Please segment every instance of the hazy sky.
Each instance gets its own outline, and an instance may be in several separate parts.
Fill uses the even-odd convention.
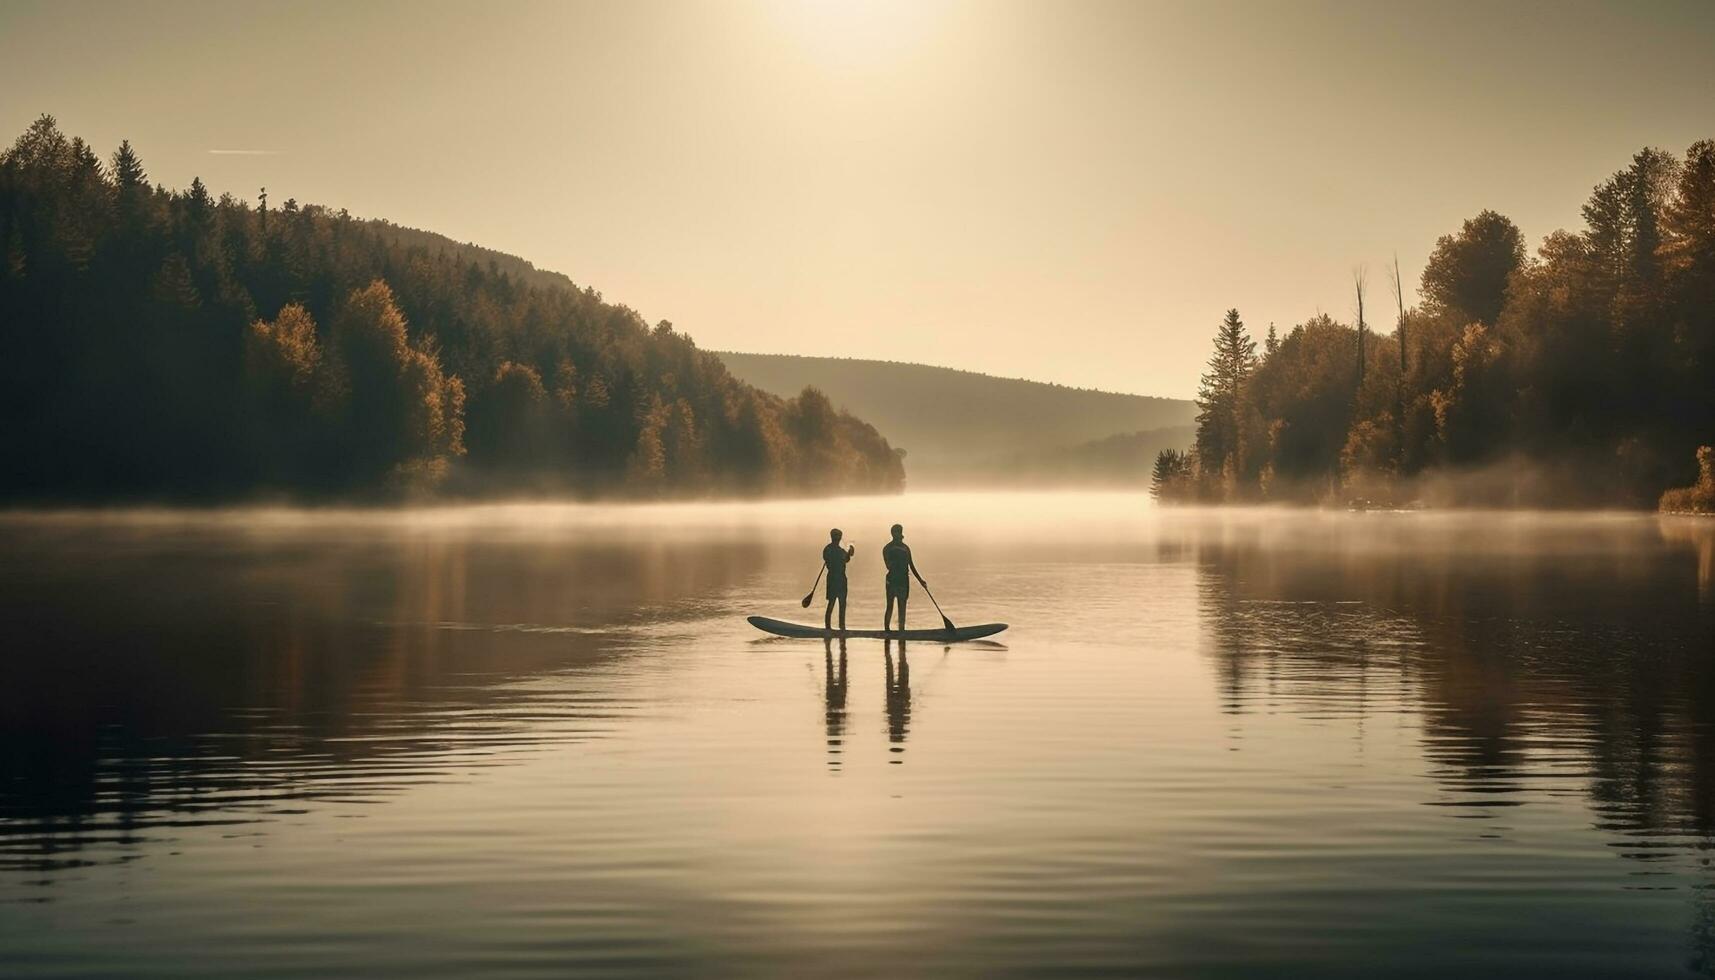
[[[178,188],[198,174],[216,191],[322,203],[514,252],[688,332],[704,347],[913,360],[1136,393],[1191,395],[1221,312],[1236,305],[1257,333],[1323,311],[1349,317],[1351,270],[1365,263],[1380,307],[1394,249],[1413,284],[1435,238],[1485,206],[1512,216],[1533,244],[1556,227],[1574,227],[1588,190],[1646,143],[1678,151],[1715,133],[1715,3],[929,3],[779,2],[555,4],[35,4],[0,2],[0,126],[8,141],[44,110],[105,152],[129,137],[154,180]]]

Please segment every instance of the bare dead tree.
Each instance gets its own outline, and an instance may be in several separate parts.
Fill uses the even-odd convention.
[[[1403,288],[1396,251],[1393,257],[1393,265],[1390,271],[1391,283],[1398,309],[1398,318],[1396,326],[1396,339],[1399,346],[1401,377],[1405,376],[1407,369],[1406,331],[1405,310],[1403,303]]]
[[[1357,385],[1361,389],[1365,373],[1365,351],[1366,345],[1365,334],[1366,328],[1364,310],[1366,279],[1366,272],[1364,266],[1360,265],[1353,270],[1352,277],[1356,296],[1357,308]]]
[[[1396,387],[1395,423],[1396,439],[1396,450],[1395,465],[1402,474],[1405,468],[1406,422],[1407,350],[1407,330],[1403,297],[1403,284],[1397,254],[1395,251],[1390,276],[1397,307],[1396,340],[1399,348],[1400,372]]]

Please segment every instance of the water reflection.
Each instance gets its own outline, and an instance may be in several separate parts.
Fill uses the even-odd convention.
[[[821,684],[824,712],[824,736],[827,753],[826,765],[831,772],[841,771],[847,744],[848,700],[848,639],[824,638],[823,643],[823,679]],[[881,640],[885,728],[890,764],[900,765],[911,723],[912,697],[909,665],[905,641]]]
[[[1402,560],[1397,550],[1355,548],[1340,535],[1368,531],[1347,524],[1316,547],[1283,548],[1250,543],[1200,548],[1205,606],[1228,707],[1238,712],[1294,684],[1293,701],[1327,711],[1396,710],[1405,699],[1422,702],[1425,753],[1448,789],[1494,807],[1520,788],[1523,767],[1570,748],[1591,753],[1587,771],[1594,803],[1624,807],[1630,826],[1711,828],[1709,726],[1715,719],[1715,678],[1707,654],[1715,645],[1709,616],[1685,617],[1687,578],[1673,562],[1597,548],[1587,552],[1540,546],[1527,534],[1510,548],[1452,547]],[[1567,773],[1535,774],[1544,792],[1560,792]],[[1449,535],[1491,535],[1491,528],[1451,526]]]
[[[1563,799],[1581,799],[1613,854],[1637,865],[1627,889],[1675,888],[1668,867],[1696,870],[1693,968],[1707,973],[1715,959],[1707,852],[1715,819],[1715,639],[1707,602],[1714,525],[1662,521],[1662,540],[1691,546],[1696,559],[1690,576],[1679,551],[1656,552],[1638,542],[1650,530],[1645,519],[1598,524],[1522,524],[1494,518],[1448,519],[1431,540],[1418,525],[1388,526],[1386,514],[1368,520],[1338,519],[1301,536],[1261,531],[1199,540],[1189,548],[1202,573],[1200,595],[1225,710],[1238,716],[1288,705],[1296,714],[1323,719],[1406,713],[1420,720],[1424,770],[1440,791],[1423,802],[1458,818],[1488,822],[1479,837],[1502,840],[1524,833],[1514,812]]]
[[[898,756],[904,752],[906,738],[909,731],[911,710],[910,668],[907,658],[906,641],[900,640],[897,644],[898,654],[897,671],[895,667],[893,640],[884,640],[885,684],[885,703],[888,726],[889,751],[895,755],[889,761],[893,764],[899,764],[904,760]]]
[[[1715,599],[1715,523],[1706,518],[1678,516],[1660,517],[1660,530],[1663,540],[1670,543],[1687,545],[1694,550],[1697,556],[1697,578],[1700,594],[1705,601]]]
[[[0,635],[10,677],[0,688],[0,872],[27,872],[50,884],[56,872],[87,865],[92,848],[113,862],[131,859],[147,842],[184,828],[245,824],[298,814],[309,802],[372,802],[441,775],[502,764],[536,744],[600,738],[641,704],[577,682],[541,689],[531,679],[565,672],[599,674],[638,637],[667,632],[760,563],[761,547],[743,542],[693,541],[672,546],[615,541],[499,542],[474,533],[238,533],[207,525],[159,530],[26,524],[6,527],[0,583],[8,600]]]
[[[1715,827],[1714,525],[1637,516],[1421,515],[1150,511],[1133,498],[919,498],[565,516],[578,508],[442,519],[0,523],[0,632],[10,682],[0,686],[0,903],[0,957],[16,975],[187,974],[193,949],[210,975],[755,974],[841,972],[978,975],[1374,975],[1376,963],[1419,964],[1421,975],[1677,975],[1715,963],[1715,884],[1704,863]],[[829,525],[882,528],[900,518],[946,550],[935,587],[949,612],[1012,621],[1006,657],[963,643],[933,657],[891,642],[758,641],[741,615],[790,613],[802,587],[801,544]],[[131,897],[164,915],[127,931]],[[125,959],[160,935],[151,970]]]
[[[838,640],[838,662],[836,671],[833,648],[835,641],[831,638],[824,638],[824,688],[826,741],[828,757],[827,763],[830,770],[838,771],[841,764],[841,753],[844,742],[847,698],[847,640],[843,637]]]

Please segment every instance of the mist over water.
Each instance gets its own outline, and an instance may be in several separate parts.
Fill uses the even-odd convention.
[[[950,494],[738,504],[502,505],[399,511],[179,511],[9,515],[0,519],[0,637],[9,681],[0,687],[0,961],[7,976],[206,976],[925,975],[1667,976],[1715,974],[1715,918],[1708,855],[1715,813],[1715,522],[1631,514],[1395,513],[1155,509],[1139,494]],[[851,626],[880,626],[885,529],[898,520],[945,612],[959,623],[1010,622],[994,644],[884,644],[773,640],[744,624],[748,613],[811,622],[822,609],[799,609],[831,526],[853,543]],[[911,623],[939,618],[919,590]]]

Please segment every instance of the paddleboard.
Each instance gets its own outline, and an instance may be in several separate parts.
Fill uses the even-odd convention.
[[[991,636],[1007,629],[1007,624],[985,624],[959,627],[950,631],[944,628],[896,630],[859,629],[831,630],[787,622],[759,616],[749,616],[748,622],[762,631],[779,636],[798,638],[860,638],[954,642]]]

